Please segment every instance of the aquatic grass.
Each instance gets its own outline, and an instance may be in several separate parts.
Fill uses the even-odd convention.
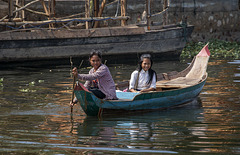
[[[240,42],[231,42],[220,40],[215,39],[209,41],[209,46],[208,46],[211,53],[211,57],[216,58],[236,59],[240,58]],[[204,46],[207,43],[205,42],[190,42],[188,43],[187,43],[181,54],[181,58],[191,58],[195,56]]]
[[[4,86],[3,85],[3,82],[4,78],[0,78],[0,87]]]

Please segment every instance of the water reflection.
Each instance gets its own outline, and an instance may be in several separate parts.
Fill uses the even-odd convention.
[[[209,75],[205,86],[196,101],[182,107],[146,113],[107,115],[99,119],[95,117],[87,117],[82,110],[79,105],[74,106],[73,115],[70,115],[69,103],[71,96],[72,79],[69,75],[69,65],[64,65],[37,67],[23,67],[19,66],[11,69],[0,68],[0,76],[3,80],[0,90],[0,137],[1,145],[0,152],[4,154],[20,154],[24,152],[34,154],[81,154],[95,154],[99,153],[104,154],[134,154],[143,152],[152,154],[157,153],[166,153],[170,154],[177,153],[183,154],[188,153],[220,153],[225,154],[240,153],[239,149],[240,125],[239,118],[240,106],[240,97],[239,92],[240,86],[239,79],[239,60],[232,61],[222,60],[210,60],[208,70]],[[108,64],[115,82],[129,79],[131,72],[137,67],[132,64]],[[166,72],[172,70],[181,70],[187,66],[187,63],[180,63],[177,61],[155,63],[153,67],[157,72]],[[89,69],[84,67],[80,72],[87,73]]]
[[[203,119],[202,113],[203,111],[201,108],[200,99],[188,104],[181,108],[173,109],[159,112],[143,113],[135,115],[120,115],[122,116],[110,115],[104,117],[100,120],[94,117],[86,117],[83,122],[78,125],[76,129],[74,126],[74,129],[77,133],[78,138],[75,142],[75,145],[84,145],[90,147],[105,147],[137,149],[152,150],[164,150],[167,148],[171,150],[175,150],[176,146],[179,141],[182,141],[188,137],[191,137],[191,133],[195,131],[194,127],[201,118]],[[181,145],[177,147],[179,148],[184,147],[188,144],[184,143]],[[196,123],[189,123],[194,122]]]

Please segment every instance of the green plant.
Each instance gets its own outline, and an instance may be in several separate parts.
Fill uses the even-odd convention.
[[[211,57],[215,58],[219,58],[236,59],[240,58],[240,42],[231,42],[219,40],[213,39],[215,40],[210,40],[209,43],[208,48],[209,46],[209,50],[211,53]],[[203,48],[206,43],[204,42],[197,42],[199,43],[194,42],[191,42],[187,43],[181,54],[181,58],[189,58],[193,57]]]
[[[4,78],[0,78],[0,86],[3,86],[3,82]]]

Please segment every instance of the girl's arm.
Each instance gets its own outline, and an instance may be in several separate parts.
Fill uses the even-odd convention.
[[[144,89],[139,92],[144,92],[155,91],[157,89],[153,88],[147,88],[149,89]]]
[[[135,72],[132,72],[129,84],[129,91],[132,92],[136,92],[138,91],[134,90],[134,86],[137,79],[137,77],[138,71],[133,71]]]
[[[89,74],[78,74],[78,78],[82,80],[88,80],[90,81],[101,78],[102,77],[107,73],[108,73],[107,68],[106,66],[101,65],[97,70],[96,72],[93,72],[93,70],[91,70],[90,69]]]

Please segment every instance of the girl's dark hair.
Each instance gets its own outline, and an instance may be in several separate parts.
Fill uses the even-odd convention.
[[[92,52],[90,54],[89,59],[90,59],[95,55],[99,57],[101,59],[102,59],[102,55],[101,51],[96,50],[92,50]]]
[[[148,82],[147,83],[147,84],[151,84],[153,78],[154,72],[157,80],[157,75],[155,71],[152,69],[151,68],[153,64],[153,62],[150,54],[142,54],[140,58],[138,69],[138,71],[139,73],[142,69],[142,65],[143,59],[147,58],[148,59],[151,61],[151,65],[148,71],[149,76],[150,78]]]

